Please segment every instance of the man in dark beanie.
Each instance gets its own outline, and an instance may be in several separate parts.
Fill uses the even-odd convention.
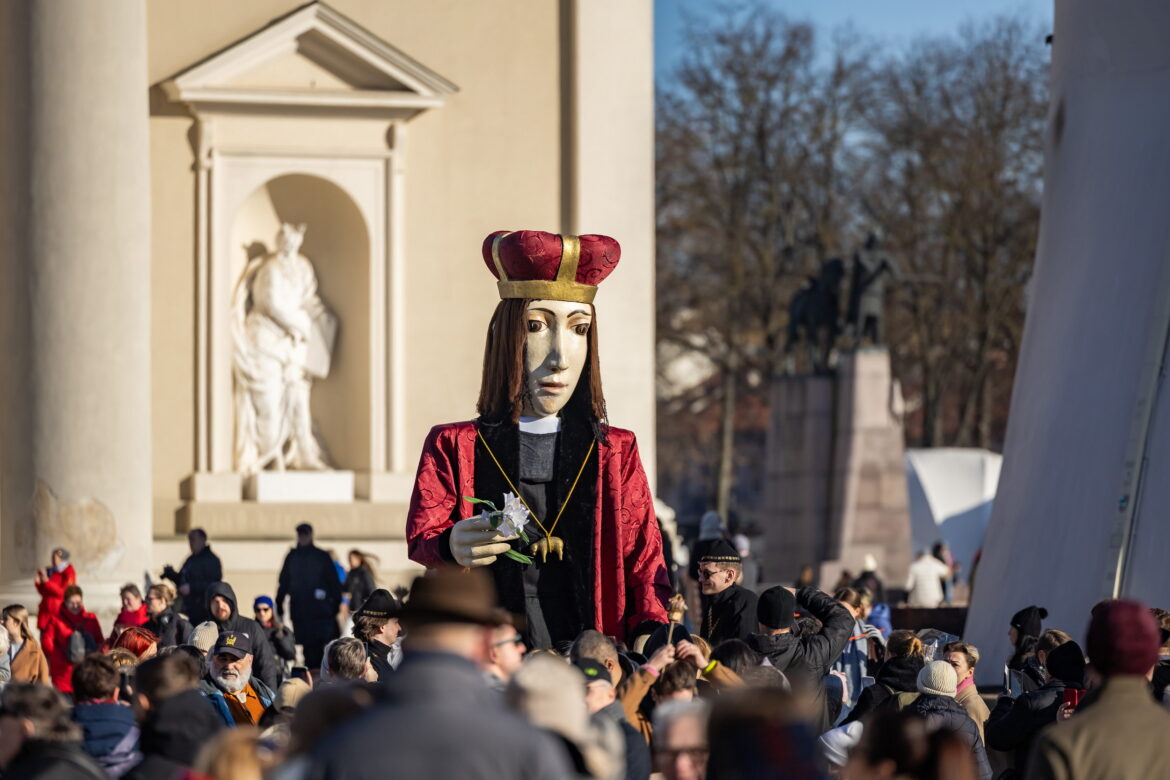
[[[756,609],[757,597],[754,592],[737,584],[742,574],[742,560],[730,542],[720,539],[713,542],[699,560],[698,573],[702,599],[703,618],[700,634],[714,647],[729,639],[746,640],[757,629]]]
[[[1045,729],[1036,740],[1027,777],[1042,780],[1125,780],[1166,776],[1170,763],[1170,713],[1153,701],[1149,693],[1147,677],[1157,660],[1160,641],[1158,626],[1146,606],[1134,601],[1116,600],[1101,603],[1094,608],[1087,636],[1087,649],[1092,670],[1102,681],[1081,702],[1071,719]]]
[[[749,644],[755,651],[767,657],[772,665],[787,676],[796,695],[807,704],[809,716],[819,735],[832,727],[827,707],[824,678],[848,641],[855,619],[841,603],[810,585],[797,590],[776,585],[759,596],[757,614],[761,633],[750,636]],[[818,633],[798,637],[793,632],[797,610],[818,619],[823,625]]]

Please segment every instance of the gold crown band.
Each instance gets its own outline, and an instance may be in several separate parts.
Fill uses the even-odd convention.
[[[576,280],[580,257],[580,240],[578,236],[567,235],[562,237],[562,256],[555,280],[509,280],[499,255],[499,247],[501,242],[510,232],[497,235],[492,244],[492,257],[499,279],[497,286],[501,299],[516,298],[524,298],[567,301],[592,304],[597,292],[597,287],[580,283]]]
[[[501,298],[557,300],[592,304],[599,288],[573,281],[530,281],[498,281],[497,286]]]

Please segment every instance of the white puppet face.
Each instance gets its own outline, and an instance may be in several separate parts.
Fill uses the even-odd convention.
[[[589,304],[552,300],[533,300],[526,310],[526,341],[525,360],[527,397],[524,408],[524,415],[536,417],[549,417],[557,414],[564,408],[577,386],[588,358],[589,329],[593,318],[592,309]]]

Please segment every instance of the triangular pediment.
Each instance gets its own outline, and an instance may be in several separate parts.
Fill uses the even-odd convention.
[[[173,77],[161,86],[171,100],[189,105],[196,113],[211,110],[247,111],[272,109],[341,112],[353,111],[410,114],[441,105],[445,97],[457,90],[455,85],[329,6],[316,1],[302,7]]]

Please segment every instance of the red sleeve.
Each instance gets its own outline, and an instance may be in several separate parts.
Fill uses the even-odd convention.
[[[406,532],[409,559],[429,568],[437,567],[450,559],[443,554],[441,545],[446,543],[444,532],[453,525],[452,515],[459,500],[458,456],[453,425],[433,427],[424,443],[406,521]]]
[[[632,532],[626,541],[625,564],[627,575],[627,629],[633,629],[646,620],[667,622],[666,604],[672,593],[663,555],[661,534],[654,511],[653,497],[639,456],[636,441],[631,437],[630,446],[622,461],[623,503],[622,509],[623,521]]]
[[[41,646],[46,656],[51,654],[55,651],[58,629],[58,619],[53,617],[46,626],[45,630],[41,632]]]

